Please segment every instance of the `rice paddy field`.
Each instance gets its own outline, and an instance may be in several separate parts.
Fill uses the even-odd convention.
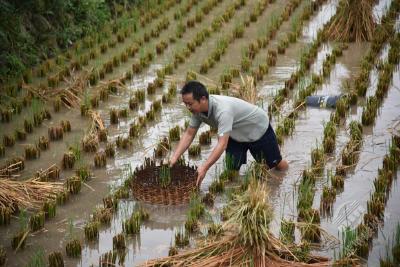
[[[67,51],[27,71],[18,83],[1,84],[0,174],[0,266],[188,266],[191,261],[150,261],[198,249],[207,240],[224,241],[223,226],[233,216],[228,209],[246,190],[252,175],[264,182],[262,190],[268,192],[268,232],[277,239],[268,240],[286,245],[290,254],[281,265],[263,263],[250,256],[244,266],[400,266],[400,189],[397,179],[400,160],[400,2],[396,0],[357,1],[321,0],[161,0],[127,11],[104,27],[72,45]],[[166,162],[187,126],[190,114],[182,103],[179,90],[186,81],[195,79],[203,82],[212,94],[243,96],[244,83],[250,81],[257,94],[256,102],[267,111],[289,168],[286,172],[258,170],[252,159],[237,173],[231,171],[229,159],[223,156],[208,172],[197,193],[178,191],[171,197],[185,200],[178,203],[153,204],[140,198],[135,186],[141,166],[148,167],[151,161]],[[187,166],[198,166],[207,159],[218,140],[214,131],[204,124],[184,157]],[[314,95],[343,95],[334,108],[316,108],[305,105],[305,97]],[[346,31],[357,31],[348,24],[358,16],[370,24],[367,31],[360,33],[351,41],[341,39]],[[160,166],[155,184],[167,190],[171,182],[170,169]],[[220,261],[222,252],[204,264],[192,260],[193,266],[224,266],[241,264]],[[346,13],[345,3],[360,2],[352,7],[353,13]],[[356,11],[363,12],[366,1],[371,9],[360,15]]]

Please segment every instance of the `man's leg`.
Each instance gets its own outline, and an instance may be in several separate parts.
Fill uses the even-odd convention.
[[[275,168],[278,170],[288,170],[288,165],[287,161],[282,158],[276,136],[273,129],[270,124],[265,134],[258,140],[254,142],[250,143],[249,148],[250,151],[253,156],[258,162],[265,161],[269,168]]]
[[[229,139],[226,150],[225,150],[227,159],[228,158],[232,161],[233,169],[239,171],[242,164],[245,164],[247,161],[247,146],[245,143],[241,143],[236,141],[231,138],[229,138]]]

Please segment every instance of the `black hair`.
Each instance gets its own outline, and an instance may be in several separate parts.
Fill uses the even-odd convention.
[[[197,81],[193,80],[192,81],[188,81],[182,88],[180,92],[182,95],[192,93],[194,101],[195,100],[200,101],[200,99],[204,96],[205,96],[207,100],[209,98],[209,94],[205,86],[201,83]]]

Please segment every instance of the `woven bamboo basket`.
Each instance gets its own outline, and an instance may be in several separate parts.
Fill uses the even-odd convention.
[[[170,169],[170,179],[169,183],[164,185],[160,183],[160,173],[163,166],[161,165],[156,165],[155,161],[147,158],[144,165],[136,169],[131,180],[131,186],[134,197],[138,200],[152,204],[171,205],[176,205],[188,203],[192,192],[197,190],[196,183],[197,174],[196,167],[187,164],[183,162],[179,162]]]

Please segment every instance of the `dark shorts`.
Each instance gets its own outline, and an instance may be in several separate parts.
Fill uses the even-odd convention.
[[[282,158],[278,144],[273,128],[269,125],[268,129],[260,139],[256,141],[252,142],[238,142],[229,137],[228,144],[226,150],[227,155],[232,157],[234,167],[236,170],[240,170],[241,165],[247,163],[247,151],[250,150],[250,152],[257,162],[265,162],[270,169],[278,165],[282,159]]]

